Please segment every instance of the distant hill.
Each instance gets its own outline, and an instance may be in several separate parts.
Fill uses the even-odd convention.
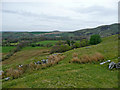
[[[51,32],[61,32],[57,30],[53,31]]]
[[[35,32],[2,32],[2,37],[5,38],[11,37],[16,38],[25,37],[29,38],[27,37],[36,37],[40,36],[55,37],[79,37],[77,38],[81,37],[84,38],[88,38],[92,35],[94,34],[98,34],[102,37],[105,37],[117,34],[119,33],[118,30],[118,25],[120,24],[116,23],[114,24],[108,25],[104,25],[94,28],[90,28],[86,29],[78,30],[71,32],[61,32],[57,30],[56,31],[48,32],[37,32],[39,31]]]
[[[66,37],[83,37],[88,38],[92,35],[94,34],[98,34],[102,37],[105,37],[117,34],[119,33],[118,30],[118,24],[116,23],[114,24],[108,25],[104,25],[96,27],[97,28],[91,28],[78,30],[71,32],[63,32],[54,34],[50,35],[52,34],[48,35],[48,34],[44,36],[53,37],[57,36]]]
[[[89,36],[94,34],[98,34],[102,37],[110,36],[116,34],[120,33],[118,31],[118,24],[116,23],[117,24],[108,25],[104,25],[94,28],[86,29],[78,30],[74,32],[71,32],[76,36]]]

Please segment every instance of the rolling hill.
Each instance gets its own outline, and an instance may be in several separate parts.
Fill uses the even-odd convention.
[[[102,37],[105,37],[113,35],[118,34],[118,25],[120,24],[115,23],[117,24],[105,25],[94,28],[86,29],[78,30],[74,32],[73,31],[74,35],[81,36],[89,36],[94,34],[98,34]]]
[[[111,61],[118,62],[118,35],[113,35],[108,37],[102,38],[102,42],[100,44],[96,45],[88,46],[91,48],[87,48],[85,47],[76,49],[68,51],[63,53],[65,56],[65,58],[57,64],[50,67],[47,67],[43,69],[36,70],[29,72],[25,73],[20,77],[16,79],[5,81],[3,79],[3,88],[118,88],[118,70],[115,69],[111,70],[108,69],[108,65],[109,63],[102,65],[98,64],[100,63],[100,61],[96,62],[82,64],[74,63],[69,63],[69,61],[71,61],[73,52],[74,53],[77,53],[79,57],[85,54],[90,55],[96,53],[94,52],[98,52],[104,55],[105,59],[104,61],[110,59]],[[19,54],[16,54],[16,60],[14,61],[10,60],[11,64],[7,63],[9,61],[3,61],[3,69],[6,69],[10,67],[16,67],[16,65],[27,63],[30,63],[33,59],[34,58],[37,60],[41,60],[42,59],[49,55],[41,56],[39,56],[27,58],[25,59],[27,60],[23,60],[21,59],[27,56],[25,55],[32,55],[26,51],[20,51],[19,53],[21,52],[21,55],[24,54],[18,62],[17,62],[17,57],[19,57]],[[23,61],[19,63],[20,60],[21,61],[21,60]],[[31,51],[32,49],[28,51],[30,52]],[[14,63],[15,61],[16,63]],[[5,62],[5,66],[4,64]]]

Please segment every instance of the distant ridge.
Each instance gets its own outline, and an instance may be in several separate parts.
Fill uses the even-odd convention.
[[[26,37],[30,37],[33,36],[31,37],[41,36],[54,37],[58,36],[56,37],[75,37],[79,38],[83,37],[88,38],[92,35],[94,34],[98,34],[102,37],[105,37],[117,34],[119,34],[118,27],[119,24],[117,23],[113,23],[115,24],[108,25],[104,25],[93,28],[90,28],[78,30],[70,32],[63,32],[58,30],[52,31],[47,31],[49,32],[43,31],[30,31],[32,32],[24,31],[2,31],[3,38],[4,37],[11,37],[9,36],[13,35],[11,36],[16,38],[25,36],[24,34],[26,34]]]
[[[120,33],[119,32],[118,29],[118,25],[120,25],[120,24],[116,23],[115,24],[107,25],[97,26],[99,27],[94,28],[90,28],[79,30],[72,32],[73,33],[75,34],[73,35],[82,36],[89,36],[94,34],[98,34],[102,36],[103,37],[110,36],[116,34]]]

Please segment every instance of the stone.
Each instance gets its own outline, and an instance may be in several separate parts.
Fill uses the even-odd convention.
[[[99,64],[102,65],[108,62],[111,62],[111,60],[108,60]]]
[[[48,59],[46,59],[46,63],[48,63]]]
[[[109,69],[112,69],[116,67],[116,63],[112,62],[109,64]]]
[[[23,65],[19,65],[19,67],[23,67]]]
[[[107,50],[104,50],[104,52],[107,52]]]
[[[101,65],[106,64],[104,63],[106,62],[102,62],[102,63],[99,64]]]
[[[42,59],[44,60],[41,60],[44,65],[46,62],[46,60]]]
[[[6,80],[6,81],[10,79],[10,77],[8,77],[4,79]]]
[[[56,55],[58,54],[54,54],[52,55]]]
[[[37,61],[37,64],[41,64],[41,62],[39,61]]]
[[[86,49],[92,48],[90,47],[86,47]]]
[[[1,76],[4,71],[1,70],[0,73]]]
[[[107,60],[106,62],[111,62],[111,60]]]
[[[120,57],[117,58],[120,59]]]
[[[119,62],[116,64],[116,68],[119,69],[120,67],[120,62]]]

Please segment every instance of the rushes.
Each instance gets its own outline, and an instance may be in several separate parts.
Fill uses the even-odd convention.
[[[48,59],[48,64],[52,65],[57,64],[59,64],[57,63],[65,58],[65,56],[63,55],[50,55]]]
[[[80,63],[87,63],[92,61],[91,56],[87,55],[84,55],[80,57]]]
[[[31,70],[35,70],[37,66],[37,65],[32,62],[29,64],[30,71]]]
[[[74,52],[73,57],[71,61],[71,62],[76,63],[86,63],[96,61],[104,60],[104,56],[100,53],[97,52],[93,55],[88,55],[86,54],[82,56],[79,58],[78,59],[78,55],[75,53]]]
[[[73,57],[72,62],[75,63],[80,63],[80,59],[77,57]]]
[[[78,58],[78,54],[77,53],[73,53],[72,57],[73,55],[73,58],[71,62],[76,63],[80,63],[80,59]]]
[[[105,59],[104,58],[104,56],[100,53],[95,53],[95,55],[97,59],[97,61]]]
[[[77,53],[73,53],[73,57],[78,57],[78,54]]]

